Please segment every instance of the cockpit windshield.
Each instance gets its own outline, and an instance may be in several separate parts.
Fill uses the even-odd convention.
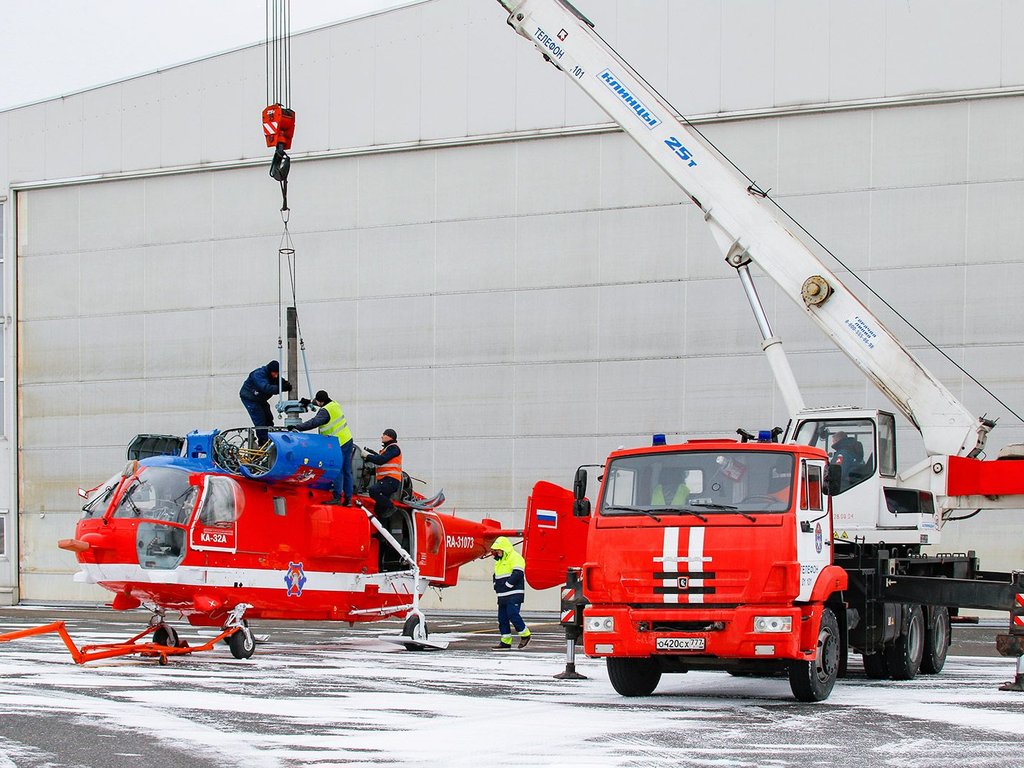
[[[663,515],[694,515],[701,517],[712,514],[781,512],[789,508],[792,496],[794,457],[789,453],[735,450],[731,451],[690,451],[675,453],[655,453],[618,458],[612,461],[606,474],[600,511],[601,515],[645,515],[659,518]]]
[[[86,501],[82,508],[84,518],[99,517],[105,513],[111,499],[124,475],[119,472],[100,485],[93,489],[86,498]]]
[[[138,518],[164,521],[182,524],[187,523],[194,507],[198,491],[198,487],[189,483],[189,473],[182,470],[165,467],[146,467],[129,484],[122,494],[113,516],[117,518]]]

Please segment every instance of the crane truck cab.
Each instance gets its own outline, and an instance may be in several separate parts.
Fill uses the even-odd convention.
[[[857,540],[873,544],[882,543],[910,545],[937,543],[942,520],[935,498],[927,484],[901,479],[897,466],[896,427],[894,414],[883,411],[851,407],[803,409],[790,423],[784,441],[816,447],[826,452],[829,458],[833,518],[836,539],[840,544]]]
[[[527,517],[527,574],[534,586],[546,564],[539,539],[581,534],[569,523],[537,528],[541,520],[583,515],[587,520],[582,565],[582,588],[589,602],[583,613],[583,645],[587,656],[606,658],[611,685],[623,696],[646,696],[655,690],[662,674],[700,669],[788,674],[794,695],[805,702],[827,699],[839,672],[841,652],[845,651],[840,628],[846,618],[843,596],[847,574],[832,564],[832,525],[827,488],[828,456],[817,446],[729,440],[691,440],[684,443],[618,450],[609,455],[603,469],[599,494],[592,510],[585,496],[586,469],[578,469],[575,493],[552,494],[550,484],[535,490]],[[549,563],[553,579],[561,562]]]

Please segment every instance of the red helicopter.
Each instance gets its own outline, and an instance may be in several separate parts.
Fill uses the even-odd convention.
[[[373,477],[373,466],[354,453],[355,506],[324,505],[342,462],[337,438],[271,428],[260,443],[253,427],[218,431],[189,433],[186,437],[139,435],[129,447],[127,467],[84,495],[86,499],[74,538],[61,541],[59,547],[76,553],[81,568],[75,580],[96,583],[114,593],[112,608],[121,611],[145,606],[154,613],[149,627],[126,643],[76,648],[61,623],[1,636],[0,641],[48,631],[60,633],[76,662],[136,653],[160,658],[210,649],[223,639],[237,658],[250,658],[256,646],[248,619],[334,620],[364,622],[396,617],[406,618],[401,638],[393,638],[410,649],[443,648],[447,643],[432,642],[418,601],[428,586],[455,586],[460,566],[486,555],[497,536],[521,534],[489,519],[476,522],[437,512],[444,499],[443,491],[430,499],[412,491],[410,478],[404,474],[395,514],[383,525],[371,513],[365,492]],[[191,648],[165,619],[167,613],[179,613],[194,626],[221,627],[220,635],[204,645]],[[150,642],[137,642],[151,633]]]

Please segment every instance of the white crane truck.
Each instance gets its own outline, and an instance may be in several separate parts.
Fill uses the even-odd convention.
[[[1024,465],[1012,449],[1002,460],[980,460],[992,421],[974,416],[776,216],[761,191],[741,176],[596,34],[592,24],[566,0],[498,0],[509,14],[508,23],[585,92],[665,171],[702,213],[727,263],[737,270],[763,337],[763,346],[791,417],[787,428],[757,439],[700,441],[617,450],[604,462],[599,495],[593,510],[586,496],[586,469],[578,470],[573,492],[543,481],[535,486],[526,514],[527,577],[538,589],[579,578],[577,611],[570,605],[563,618],[579,617],[586,655],[606,658],[611,684],[624,696],[648,695],[664,673],[712,668],[739,674],[787,673],[796,698],[812,702],[828,697],[851,649],[861,654],[868,677],[903,679],[942,670],[950,640],[950,617],[965,608],[1010,611],[1010,631],[996,639],[1001,654],[1017,658],[1016,678],[1003,689],[1024,691],[1024,574],[983,572],[974,554],[926,554],[923,545],[938,545],[943,524],[958,510],[1024,507]],[[758,299],[749,269],[754,262],[865,374],[922,435],[926,455],[904,470],[897,466],[895,417],[879,409],[806,407],[793,374]]]

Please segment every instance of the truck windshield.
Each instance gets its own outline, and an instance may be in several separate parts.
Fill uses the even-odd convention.
[[[140,518],[165,521],[183,524],[187,522],[193,509],[197,497],[198,487],[189,483],[189,473],[182,470],[163,467],[147,467],[141,471],[137,477],[131,481],[122,494],[113,516],[119,518]]]
[[[781,512],[791,507],[794,459],[791,454],[772,451],[730,451],[692,451],[648,454],[618,458],[611,462],[604,482],[600,513],[606,516],[629,515],[694,515],[741,514],[748,518],[752,513]]]

